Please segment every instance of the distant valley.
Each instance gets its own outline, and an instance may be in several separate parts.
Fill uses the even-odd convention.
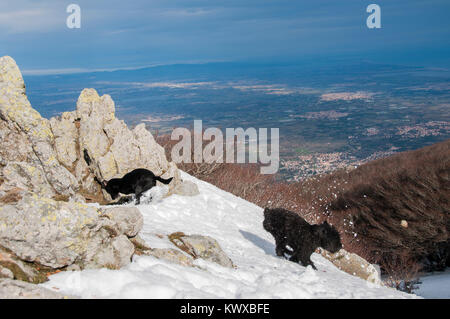
[[[327,63],[291,63],[269,64],[245,63],[218,63],[160,66],[135,70],[56,75],[25,76],[28,96],[33,106],[47,118],[73,109],[80,91],[86,87],[96,88],[100,94],[110,94],[116,103],[118,116],[132,126],[144,122],[153,133],[168,134],[175,127],[192,127],[194,119],[202,119],[204,127],[212,126],[224,129],[228,127],[279,127],[280,133],[281,179],[296,180],[350,166],[356,166],[364,162],[402,151],[415,149],[450,138],[450,74],[448,70],[427,68],[375,64],[367,62],[340,61]]]

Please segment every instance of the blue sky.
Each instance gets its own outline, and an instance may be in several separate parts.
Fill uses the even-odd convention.
[[[308,1],[294,0],[230,0],[226,1],[204,0],[135,0],[131,1],[103,0],[0,0],[0,55],[12,55],[23,70],[45,72],[63,69],[67,71],[140,67],[150,65],[188,62],[229,61],[288,61],[319,57],[323,59],[341,57],[373,60],[377,62],[440,66],[448,66],[450,53],[450,1],[446,0],[375,0],[371,1],[351,0]],[[371,30],[366,27],[366,7],[371,3],[379,4],[382,11],[382,29]],[[71,2],[80,5],[82,12],[82,29],[67,29],[66,24],[66,8]]]

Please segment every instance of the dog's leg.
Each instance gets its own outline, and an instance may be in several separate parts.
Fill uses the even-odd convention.
[[[285,237],[281,237],[283,238],[277,238],[275,239],[276,243],[276,255],[279,256],[284,256],[284,254],[286,251],[286,246]]]
[[[306,266],[311,265],[314,270],[317,270],[316,266],[314,264],[311,260],[310,257],[312,253],[312,251],[310,254],[304,253],[299,259],[303,266],[308,267]]]
[[[143,193],[144,192],[141,186],[139,185],[137,185],[135,189],[136,203],[136,205],[139,205],[140,204],[140,200]]]
[[[311,265],[314,270],[318,270],[317,269],[313,262],[308,258],[308,260],[306,261],[302,261],[302,263],[305,267],[309,265]]]
[[[295,262],[300,262],[302,266],[306,267],[309,265],[311,265],[314,270],[318,270],[317,269],[313,262],[311,261],[309,256],[303,255],[302,254],[298,252],[294,252],[294,253],[289,259],[290,261]]]

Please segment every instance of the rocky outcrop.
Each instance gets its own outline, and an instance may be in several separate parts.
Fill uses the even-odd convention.
[[[152,256],[161,259],[174,263],[178,264],[183,266],[194,267],[193,261],[192,257],[176,249],[166,248],[167,249],[159,248],[155,248],[153,249],[145,250],[141,253],[144,255]]]
[[[170,185],[171,189],[181,184],[179,173],[174,163],[166,161],[164,150],[154,139],[151,133],[141,124],[130,130],[123,121],[119,120],[115,117],[115,104],[109,95],[99,96],[95,89],[85,89],[81,93],[77,103],[76,111],[63,113],[62,116],[50,119],[51,128],[55,133],[55,147],[58,159],[62,163],[73,172],[85,193],[94,194],[100,191],[99,185],[95,182],[94,177],[100,180],[108,180],[112,178],[120,177],[137,168],[147,168],[157,175],[165,178],[174,177],[174,181]],[[109,199],[109,195],[105,191],[104,195]]]
[[[156,143],[151,133],[141,124],[130,130],[124,122],[116,118],[114,102],[109,95],[99,96],[95,89],[86,89],[81,92],[75,110],[47,120],[32,108],[27,98],[23,78],[14,60],[4,56],[0,60],[0,278],[7,278],[0,285],[0,299],[8,288],[11,295],[44,298],[52,296],[50,292],[19,282],[40,283],[46,280],[48,275],[58,271],[103,268],[118,269],[130,263],[139,241],[138,233],[143,228],[143,217],[136,207],[101,207],[85,204],[85,200],[101,203],[109,201],[109,194],[103,192],[98,182],[121,176],[137,168],[146,168],[164,178],[173,177],[166,195],[176,194],[193,196],[199,192],[196,185],[189,182],[183,183],[176,165],[166,159],[164,149]],[[192,265],[191,258],[180,251],[152,249],[144,247],[148,254],[187,265]]]
[[[138,216],[139,212],[134,208],[121,207],[120,212],[108,210],[104,211],[81,203],[56,201],[33,194],[24,194],[22,199],[18,203],[0,206],[0,245],[23,261],[54,269],[60,269],[75,264],[81,269],[106,267],[116,269],[123,267],[129,263],[134,252],[134,246],[128,238],[127,234],[136,235],[143,223],[133,224],[136,220],[142,220],[142,216]],[[131,217],[127,219],[122,216],[128,213]]]
[[[200,194],[198,187],[196,184],[190,181],[184,181],[181,183],[179,183],[174,186],[170,192],[172,193],[170,194],[175,194],[183,196],[195,196],[199,194]]]
[[[72,174],[58,162],[53,146],[54,138],[48,120],[42,118],[38,112],[32,108],[25,94],[25,85],[21,73],[14,60],[9,57],[1,57],[0,62],[0,123],[1,149],[2,175],[6,182],[1,185],[0,192],[10,187],[21,187],[26,183],[27,188],[36,192],[41,192],[47,196],[58,194],[70,196],[78,189],[78,183]]]
[[[120,233],[124,234],[128,237],[135,237],[142,230],[144,221],[143,217],[139,210],[135,207],[112,207],[108,208],[102,209],[103,215],[107,217],[115,223],[117,228]]]
[[[336,267],[345,272],[351,275],[356,276],[373,283],[378,284],[382,284],[381,277],[381,272],[378,266],[371,264],[357,254],[351,253],[343,249],[334,254],[331,253],[321,248],[319,248],[317,252],[333,263]]]
[[[200,258],[208,261],[213,262],[225,267],[233,268],[235,267],[230,259],[221,248],[215,239],[207,236],[195,235],[186,235],[180,231],[167,236],[170,242],[176,246],[176,248],[151,248],[139,235],[130,239],[135,246],[137,255],[141,255],[152,256],[156,258],[164,260],[184,266],[193,267],[199,267],[194,264],[194,260]],[[161,238],[165,237],[161,235],[157,236]]]
[[[233,268],[234,266],[231,260],[222,249],[218,243],[214,238],[208,236],[196,235],[186,235],[181,232],[177,232],[169,235],[169,239],[175,246],[184,251],[193,257],[194,259],[201,258],[205,260],[213,262],[225,267]]]
[[[0,279],[0,299],[43,299],[71,299],[74,297],[55,292],[44,287],[40,286],[17,280],[5,279]]]
[[[4,278],[15,279],[37,284],[46,281],[47,277],[45,275],[44,271],[40,271],[38,268],[33,265],[24,262],[11,253],[10,253],[3,249],[0,249],[0,278]]]
[[[20,188],[49,198],[81,200],[79,194],[89,201],[101,202],[110,200],[109,194],[103,192],[96,179],[101,181],[122,176],[137,168],[145,168],[164,178],[175,177],[169,185],[168,195],[175,194],[192,196],[199,192],[195,184],[182,182],[176,164],[167,161],[164,150],[155,140],[143,123],[130,130],[124,122],[116,118],[114,100],[108,95],[99,96],[95,89],[84,89],[79,96],[75,110],[47,120],[31,107],[26,95],[24,82],[21,73],[14,60],[9,57],[1,57],[0,62],[0,196],[11,189]]]

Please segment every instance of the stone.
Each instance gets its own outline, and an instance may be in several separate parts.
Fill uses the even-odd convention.
[[[134,251],[134,246],[109,217],[103,215],[101,211],[95,207],[75,202],[63,202],[37,196],[36,194],[27,194],[15,205],[8,204],[0,207],[0,245],[22,260],[58,270],[73,264],[79,265],[81,269],[88,268],[100,268],[104,267],[119,268],[130,262]]]
[[[103,216],[106,216],[116,223],[117,227],[121,233],[129,237],[134,237],[142,230],[144,221],[142,213],[135,207],[114,207],[110,208],[102,209]]]
[[[73,167],[79,156],[79,153],[77,149],[78,131],[75,122],[76,120],[74,112],[64,112],[60,117],[56,118],[54,117],[49,120],[52,131],[54,135],[54,140],[57,157],[60,163],[73,172],[74,168]]]
[[[0,279],[0,300],[3,299],[72,299],[75,297],[62,294],[48,289],[38,285],[32,284],[18,280],[4,279]]]
[[[169,235],[168,237],[171,242],[178,248],[182,250],[191,255],[194,259],[201,258],[205,260],[213,262],[225,267],[233,268],[234,267],[233,263],[229,257],[227,256],[218,243],[214,238],[208,236],[196,235],[186,235],[181,232],[177,232]]]
[[[23,262],[12,254],[0,248],[0,268],[1,272],[0,277],[7,277],[11,279],[15,279],[33,283],[35,284],[44,282],[48,279],[43,273],[34,268],[30,265]],[[6,273],[6,276],[2,275]]]
[[[337,253],[333,254],[321,248],[319,248],[317,252],[330,261],[339,269],[351,275],[356,276],[363,279],[376,284],[382,284],[381,277],[381,273],[380,268],[376,265],[371,264],[363,258],[356,254],[348,252],[343,249],[339,250]]]
[[[64,167],[58,161],[57,156],[53,147],[54,141],[54,137],[48,120],[42,117],[37,111],[32,108],[30,103],[27,98],[25,90],[25,85],[20,71],[15,62],[11,57],[6,56],[0,58],[0,116],[1,120],[7,122],[2,124],[3,128],[7,127],[14,130],[11,134],[7,133],[8,139],[3,146],[3,140],[0,140],[1,148],[6,147],[5,152],[12,152],[20,155],[21,162],[27,163],[29,168],[42,170],[46,180],[57,194],[71,196],[78,188],[78,183],[73,175]],[[14,138],[19,139],[20,145],[25,146],[24,150],[16,150],[18,145],[10,145]],[[30,152],[30,147],[32,150],[32,155]]]
[[[200,194],[198,187],[194,182],[188,181],[182,181],[172,190],[172,194],[175,194],[183,196],[195,196]]]
[[[152,248],[138,235],[129,239],[133,244],[138,251],[150,250]]]
[[[0,165],[0,176],[2,176],[3,183],[0,184],[0,196],[13,189],[17,188],[28,189],[38,193],[41,192],[46,196],[52,196],[56,193],[45,177],[45,173],[42,168],[41,164],[35,154],[26,134],[15,124],[0,118],[0,157],[3,161]]]
[[[194,267],[193,258],[189,255],[188,255],[177,249],[169,248],[152,248],[138,235],[129,239],[134,245],[136,249],[136,254],[141,255],[152,256],[156,258],[161,259],[184,266]]]
[[[128,172],[137,168],[146,168],[158,175],[163,175],[166,179],[165,173],[169,173],[170,166],[165,156],[164,148],[157,144],[150,132],[147,131],[144,124],[139,124],[133,131],[129,130],[124,122],[115,118],[115,108],[114,103],[109,95],[104,95],[100,97],[94,89],[85,89],[81,93],[77,103],[77,115],[80,120],[79,138],[81,151],[86,149],[93,162],[93,167],[99,178],[108,180],[115,177],[121,177]],[[91,138],[96,135],[96,139]]]
[[[164,178],[174,177],[169,186],[169,193],[181,183],[180,174],[175,164],[167,161],[164,149],[155,140],[144,124],[139,124],[132,130],[122,121],[115,117],[115,103],[109,95],[99,96],[95,89],[84,89],[79,96],[75,111],[63,113],[48,120],[42,117],[31,105],[27,98],[23,79],[19,69],[12,58],[5,56],[0,59],[0,177],[3,181],[0,186],[0,196],[12,188],[21,188],[45,197],[72,198],[78,193],[88,201],[103,203],[105,199],[111,201],[109,194],[102,190],[97,180],[103,181],[122,176],[137,168],[145,168]],[[191,186],[183,185],[178,193],[194,193],[195,189]]]
[[[28,139],[27,134],[20,130],[17,124],[11,122],[4,118],[0,118],[0,142],[1,140],[0,156],[4,166],[8,162],[23,162],[30,161],[35,162],[38,160],[33,151],[32,145]]]
[[[60,162],[73,168],[73,172],[85,193],[85,198],[97,193],[101,190],[95,178],[102,181],[120,177],[137,168],[145,168],[150,170],[155,174],[164,178],[175,177],[169,186],[170,189],[175,188],[181,181],[179,172],[175,164],[167,161],[164,149],[155,140],[151,133],[145,128],[145,124],[139,124],[131,131],[124,122],[115,117],[115,103],[109,95],[99,96],[95,89],[84,89],[78,98],[76,111],[65,113],[61,116],[50,119],[51,125],[55,132],[55,146]],[[103,196],[110,201],[110,195],[103,190]],[[84,159],[85,151],[89,158],[89,163]],[[64,130],[70,133],[64,136]]]
[[[12,271],[8,268],[3,268],[5,267],[0,266],[0,278],[5,278],[14,279],[14,275]]]
[[[3,169],[2,173],[6,181],[2,188],[7,192],[15,188],[25,189],[45,197],[52,197],[57,195],[51,184],[47,180],[45,172],[41,166],[25,162],[9,162]]]
[[[100,249],[92,250],[88,254],[87,260],[88,260],[87,264],[84,268],[102,268],[104,267],[109,269],[116,270],[121,268],[129,264],[133,255],[135,251],[134,245],[128,240],[127,236],[121,235],[112,239],[109,245],[104,245],[100,246]]]
[[[184,266],[192,267],[194,266],[193,262],[193,258],[176,249],[166,248],[168,249],[157,248],[153,248],[155,249],[151,249],[142,251],[142,254],[145,255],[151,256]]]

